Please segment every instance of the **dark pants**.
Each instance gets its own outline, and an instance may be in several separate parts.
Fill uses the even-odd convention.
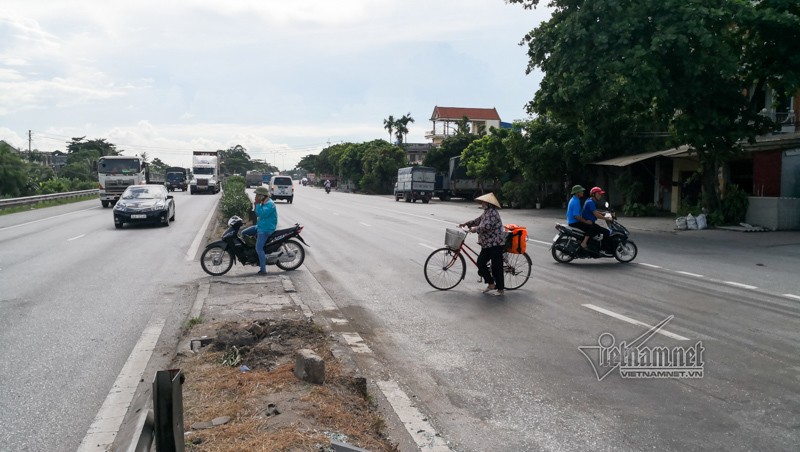
[[[610,245],[609,237],[610,235],[609,230],[595,223],[588,225],[580,222],[569,224],[569,226],[580,230],[587,234],[590,238],[600,234],[602,235],[602,244],[601,249],[607,250]]]
[[[491,247],[482,248],[477,260],[478,270],[479,274],[487,284],[495,284],[497,290],[504,290],[503,265],[503,260],[504,246],[495,246]],[[491,260],[491,270],[490,272],[488,264]]]

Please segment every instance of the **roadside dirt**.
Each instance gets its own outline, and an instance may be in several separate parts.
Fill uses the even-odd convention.
[[[186,451],[200,452],[247,451],[332,451],[331,439],[373,451],[398,451],[397,447],[384,434],[385,423],[366,394],[366,384],[346,369],[332,353],[333,338],[311,321],[303,319],[264,319],[255,321],[205,323],[196,325],[185,334],[185,341],[206,336],[214,340],[193,356],[177,358],[176,366],[182,369],[186,378],[183,387],[184,423]],[[295,352],[303,347],[313,350],[326,362],[325,384],[316,385],[302,381],[293,374]]]

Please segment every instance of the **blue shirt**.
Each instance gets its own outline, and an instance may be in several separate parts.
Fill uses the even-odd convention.
[[[277,227],[277,210],[272,199],[268,199],[265,204],[255,204],[255,211],[258,218],[257,225],[257,229],[259,233],[265,232],[270,233],[275,231]]]
[[[581,217],[581,199],[577,195],[573,195],[569,202],[566,216],[568,224],[573,224],[581,221],[576,218],[576,216]]]
[[[597,208],[596,204],[593,198],[589,198],[584,204],[582,215],[583,218],[593,223],[595,223],[597,219],[593,212],[598,209]]]

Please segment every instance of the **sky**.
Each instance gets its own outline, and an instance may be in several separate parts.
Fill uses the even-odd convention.
[[[292,169],[304,155],[316,154],[330,144],[389,139],[382,120],[410,113],[416,122],[409,124],[408,143],[425,143],[425,132],[432,129],[430,118],[435,106],[495,108],[505,122],[528,118],[524,106],[532,99],[542,77],[539,71],[526,75],[526,48],[518,45],[524,35],[550,16],[546,7],[528,11],[500,0],[169,0],[106,1],[92,0],[4,0],[0,15],[0,139],[23,150],[32,149],[42,151],[64,150],[71,138],[105,139],[127,155],[146,154],[175,166],[190,166],[192,150],[227,149],[242,144],[253,159],[262,159],[282,169]]]

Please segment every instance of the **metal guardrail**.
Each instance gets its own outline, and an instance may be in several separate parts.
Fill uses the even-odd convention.
[[[25,197],[0,199],[0,209],[25,205],[34,204],[45,201],[70,198],[91,195],[97,195],[99,191],[98,189],[89,189],[91,190],[86,190],[70,192],[56,193],[44,195],[38,195]]]

